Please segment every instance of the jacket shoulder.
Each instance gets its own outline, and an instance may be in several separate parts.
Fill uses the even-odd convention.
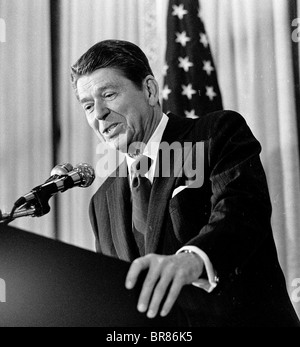
[[[228,130],[241,127],[243,126],[247,126],[245,119],[242,115],[234,111],[228,110],[224,110],[206,114],[206,115],[196,120],[195,121],[195,128],[198,134],[205,138],[206,141],[213,137],[221,133],[226,133]]]

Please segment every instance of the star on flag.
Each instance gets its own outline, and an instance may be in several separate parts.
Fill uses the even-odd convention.
[[[185,72],[188,72],[190,68],[194,66],[194,65],[189,59],[189,57],[184,58],[180,57],[179,58],[179,67],[184,69]]]
[[[195,110],[194,109],[190,111],[185,111],[185,113],[186,117],[191,119],[195,119],[200,118],[195,114]]]
[[[206,49],[207,47],[208,49],[209,43],[208,38],[206,34],[202,33],[200,33],[200,41]]]
[[[213,87],[211,85],[210,87],[206,87],[206,94],[209,98],[212,102],[213,100],[217,95],[215,92]]]
[[[211,75],[211,73],[215,70],[213,66],[212,65],[211,61],[203,61],[203,66],[204,64],[203,70],[206,71],[207,74],[210,75]]]
[[[191,84],[186,85],[188,86],[182,85],[182,90],[183,88],[182,94],[183,96],[187,96],[187,97],[190,101],[195,93],[196,95],[196,90],[193,89],[192,84]]]
[[[176,16],[181,20],[182,20],[184,16],[189,12],[184,9],[184,5],[182,4],[178,5],[180,6],[174,5],[172,6],[173,10],[172,16]]]
[[[162,97],[164,100],[168,100],[169,94],[172,92],[171,89],[170,90],[167,84],[162,91]]]
[[[175,41],[175,42],[179,43],[184,47],[186,47],[187,42],[191,41],[191,40],[187,35],[186,31],[181,32],[183,33],[178,33],[177,31],[176,36],[177,37]]]
[[[166,64],[165,64],[162,71],[163,76],[166,76],[167,74],[167,70],[168,72],[169,66]]]

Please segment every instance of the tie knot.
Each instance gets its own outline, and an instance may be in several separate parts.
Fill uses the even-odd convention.
[[[152,164],[152,159],[144,155],[140,157],[132,164],[132,172],[134,176],[139,176],[143,177],[149,171]]]

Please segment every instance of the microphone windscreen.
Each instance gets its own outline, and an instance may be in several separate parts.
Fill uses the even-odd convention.
[[[75,171],[79,174],[81,178],[81,182],[80,187],[85,188],[89,187],[94,181],[95,179],[95,172],[92,166],[86,163],[81,163],[77,165],[74,170]]]

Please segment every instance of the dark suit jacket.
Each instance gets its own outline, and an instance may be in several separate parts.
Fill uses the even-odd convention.
[[[206,252],[218,274],[219,284],[211,294],[189,285],[184,288],[178,301],[181,312],[181,324],[199,326],[296,326],[299,322],[287,294],[285,280],[279,264],[270,222],[271,214],[271,206],[265,174],[259,156],[261,147],[240,115],[230,111],[223,111],[210,114],[197,120],[186,119],[170,114],[168,124],[163,136],[162,142],[172,143],[179,142],[183,147],[185,143],[194,143],[193,150],[198,142],[204,143],[204,174],[202,187],[184,190],[172,198],[174,190],[178,187],[186,184],[186,177],[178,177],[173,167],[178,167],[178,159],[184,166],[184,159],[174,156],[171,161],[171,177],[157,177],[154,181],[151,195],[148,220],[148,228],[145,240],[146,253],[173,254],[184,245],[194,245]],[[90,217],[95,234],[97,251],[129,262],[140,256],[132,232],[130,187],[127,177],[109,177],[91,200]],[[127,166],[124,162],[113,176],[126,176]]]

